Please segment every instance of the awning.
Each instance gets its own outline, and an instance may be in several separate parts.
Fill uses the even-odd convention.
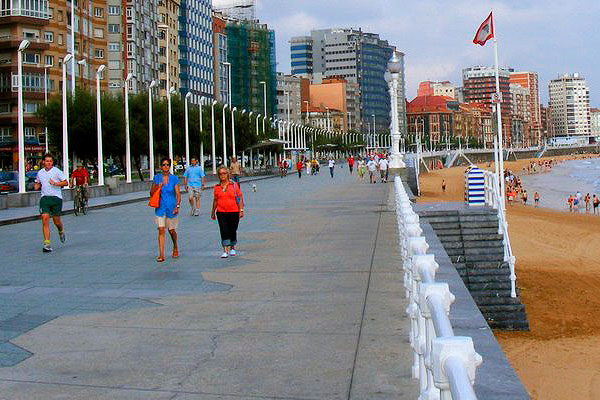
[[[245,152],[246,151],[253,149],[263,148],[273,146],[282,146],[285,144],[289,144],[292,142],[279,139],[267,139],[247,148],[246,148]]]

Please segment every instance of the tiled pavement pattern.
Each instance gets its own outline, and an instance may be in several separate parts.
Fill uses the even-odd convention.
[[[156,231],[151,210],[143,202],[95,211],[86,216],[64,218],[68,241],[61,245],[53,228],[53,254],[42,254],[40,222],[31,222],[0,227],[0,375],[0,399],[361,399],[416,398],[415,382],[410,379],[410,358],[401,275],[397,268],[395,216],[387,207],[391,198],[387,185],[359,183],[339,167],[333,181],[325,173],[317,177],[274,179],[258,182],[256,194],[243,184],[247,215],[240,228],[240,257],[220,261],[218,225],[207,217],[212,193],[204,194],[201,217],[189,217],[186,202],[179,222],[180,259],[156,264]]]

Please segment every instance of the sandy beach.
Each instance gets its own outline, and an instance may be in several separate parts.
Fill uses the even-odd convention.
[[[586,215],[516,204],[508,209],[509,230],[514,253],[517,258],[517,281],[529,318],[531,331],[521,333],[497,332],[497,338],[533,399],[570,399],[587,400],[597,399],[600,387],[600,316],[597,311],[600,307],[600,228],[600,218]],[[418,202],[464,201],[464,166],[421,174],[422,195]],[[518,174],[530,161],[521,160],[514,162],[506,162],[504,166]],[[446,179],[447,189],[445,193],[441,192],[441,180]],[[531,199],[533,193],[525,184]]]

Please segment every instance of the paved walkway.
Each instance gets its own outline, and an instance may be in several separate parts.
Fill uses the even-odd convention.
[[[0,227],[0,250],[4,257],[0,273],[0,381],[0,398],[14,399],[376,399],[416,399],[416,382],[410,378],[410,352],[407,335],[408,328],[397,249],[397,234],[387,185],[360,184],[343,169],[338,169],[334,181],[324,174],[317,177],[274,179],[258,182],[255,194],[244,184],[247,215],[240,228],[240,257],[220,261],[218,226],[207,218],[210,196],[204,196],[201,217],[182,216],[179,230],[181,258],[156,264],[156,233],[151,210],[141,203],[96,210],[85,216],[65,216],[67,244],[54,243],[55,253],[42,254],[39,221]]]

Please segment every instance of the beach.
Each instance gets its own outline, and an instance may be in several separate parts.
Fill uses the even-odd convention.
[[[597,311],[600,307],[600,253],[600,219],[584,213],[565,213],[566,198],[564,205],[556,203],[557,210],[515,204],[507,209],[510,237],[516,259],[517,284],[529,318],[531,331],[527,332],[495,332],[499,342],[533,399],[596,399],[600,383],[600,316]],[[423,197],[418,198],[419,202],[464,201],[464,166],[422,174],[420,178]],[[521,177],[532,201],[535,187],[544,188],[544,183],[556,176],[569,191],[568,185],[582,186],[583,179],[575,179],[571,175],[577,173],[572,162],[568,161],[553,168],[552,172],[548,172]],[[530,160],[521,160],[514,162],[505,162],[505,167],[519,176]],[[545,193],[540,190],[542,205],[550,206],[565,193]],[[441,192],[441,179],[447,182],[446,193]],[[592,181],[587,183],[596,188]]]

